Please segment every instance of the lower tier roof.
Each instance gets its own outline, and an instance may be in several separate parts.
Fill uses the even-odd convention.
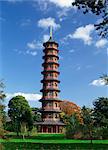
[[[48,120],[47,121],[43,121],[34,123],[34,124],[39,125],[58,125],[65,126],[65,124],[64,123],[60,121]]]
[[[42,102],[43,101],[60,101],[61,103],[62,100],[55,98],[44,98],[46,99],[42,98],[38,101]]]

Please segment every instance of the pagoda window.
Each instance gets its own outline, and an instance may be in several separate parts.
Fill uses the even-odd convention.
[[[55,103],[55,107],[58,107],[57,103]]]
[[[56,88],[57,87],[57,83],[55,83]]]
[[[48,118],[52,118],[52,114],[48,114]]]
[[[48,106],[52,106],[52,103],[50,102],[48,102]]]
[[[58,96],[58,95],[55,91],[55,95]]]
[[[58,114],[55,114],[55,118],[58,118],[59,117]]]
[[[49,92],[48,93],[49,96],[53,96],[53,92],[51,91]]]
[[[57,66],[55,65],[56,70],[57,68]]]
[[[46,92],[45,91],[44,96],[47,96],[49,94]]]
[[[54,45],[51,43],[50,46],[51,47]]]

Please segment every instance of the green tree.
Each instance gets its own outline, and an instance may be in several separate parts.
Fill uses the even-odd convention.
[[[94,123],[93,114],[93,110],[84,106],[83,106],[81,110],[82,114],[83,124],[82,128],[83,138],[90,139],[91,140],[91,144],[92,143],[94,128]]]
[[[84,14],[89,13],[87,12],[91,12],[95,14],[96,15],[100,16],[101,22],[97,24],[95,24],[96,30],[100,31],[99,32],[99,35],[103,37],[107,37],[108,35],[108,1],[106,0],[75,0],[75,2],[71,4],[74,6],[77,6],[78,9],[82,9]]]
[[[104,81],[107,86],[108,84],[108,75],[106,74],[100,77],[103,81]]]
[[[11,119],[13,125],[15,130],[17,133],[18,136],[19,134],[19,133],[21,130],[21,125],[25,125],[25,123],[28,130],[29,131],[31,131],[33,126],[33,120],[31,110],[29,105],[26,99],[24,98],[26,97],[20,96],[15,96],[17,97],[13,97],[9,102],[8,107],[9,107],[8,114]]]
[[[65,119],[66,123],[65,121],[66,125],[66,137],[68,138],[72,138],[76,139],[81,138],[81,131],[80,130],[82,125],[80,121],[79,120],[78,116],[74,113],[75,114],[73,114],[70,116],[65,116]]]
[[[4,120],[4,110],[5,106],[3,104],[5,96],[6,97],[3,90],[4,86],[3,82],[1,80],[0,83],[0,138],[3,138],[4,137],[4,133],[5,131],[3,126]]]
[[[32,112],[33,120],[33,122],[38,122],[42,121],[41,114],[39,112],[39,108],[31,108]]]
[[[101,130],[101,134],[102,138],[107,138],[108,136],[108,98],[103,97],[99,97],[99,98],[95,100],[93,104],[94,106],[94,119],[95,123],[94,121],[96,127],[100,129]]]

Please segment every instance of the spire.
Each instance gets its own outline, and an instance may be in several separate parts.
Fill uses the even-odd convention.
[[[53,32],[53,29],[51,25],[50,28],[50,40],[54,39],[53,38],[53,34],[52,36]]]

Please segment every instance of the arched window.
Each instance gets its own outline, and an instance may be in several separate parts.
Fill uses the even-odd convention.
[[[57,87],[57,83],[55,83],[56,88]]]
[[[48,118],[52,118],[52,114],[48,114]]]
[[[55,105],[56,108],[58,106],[56,102]]]
[[[58,114],[55,114],[55,118],[58,118],[59,117]]]

